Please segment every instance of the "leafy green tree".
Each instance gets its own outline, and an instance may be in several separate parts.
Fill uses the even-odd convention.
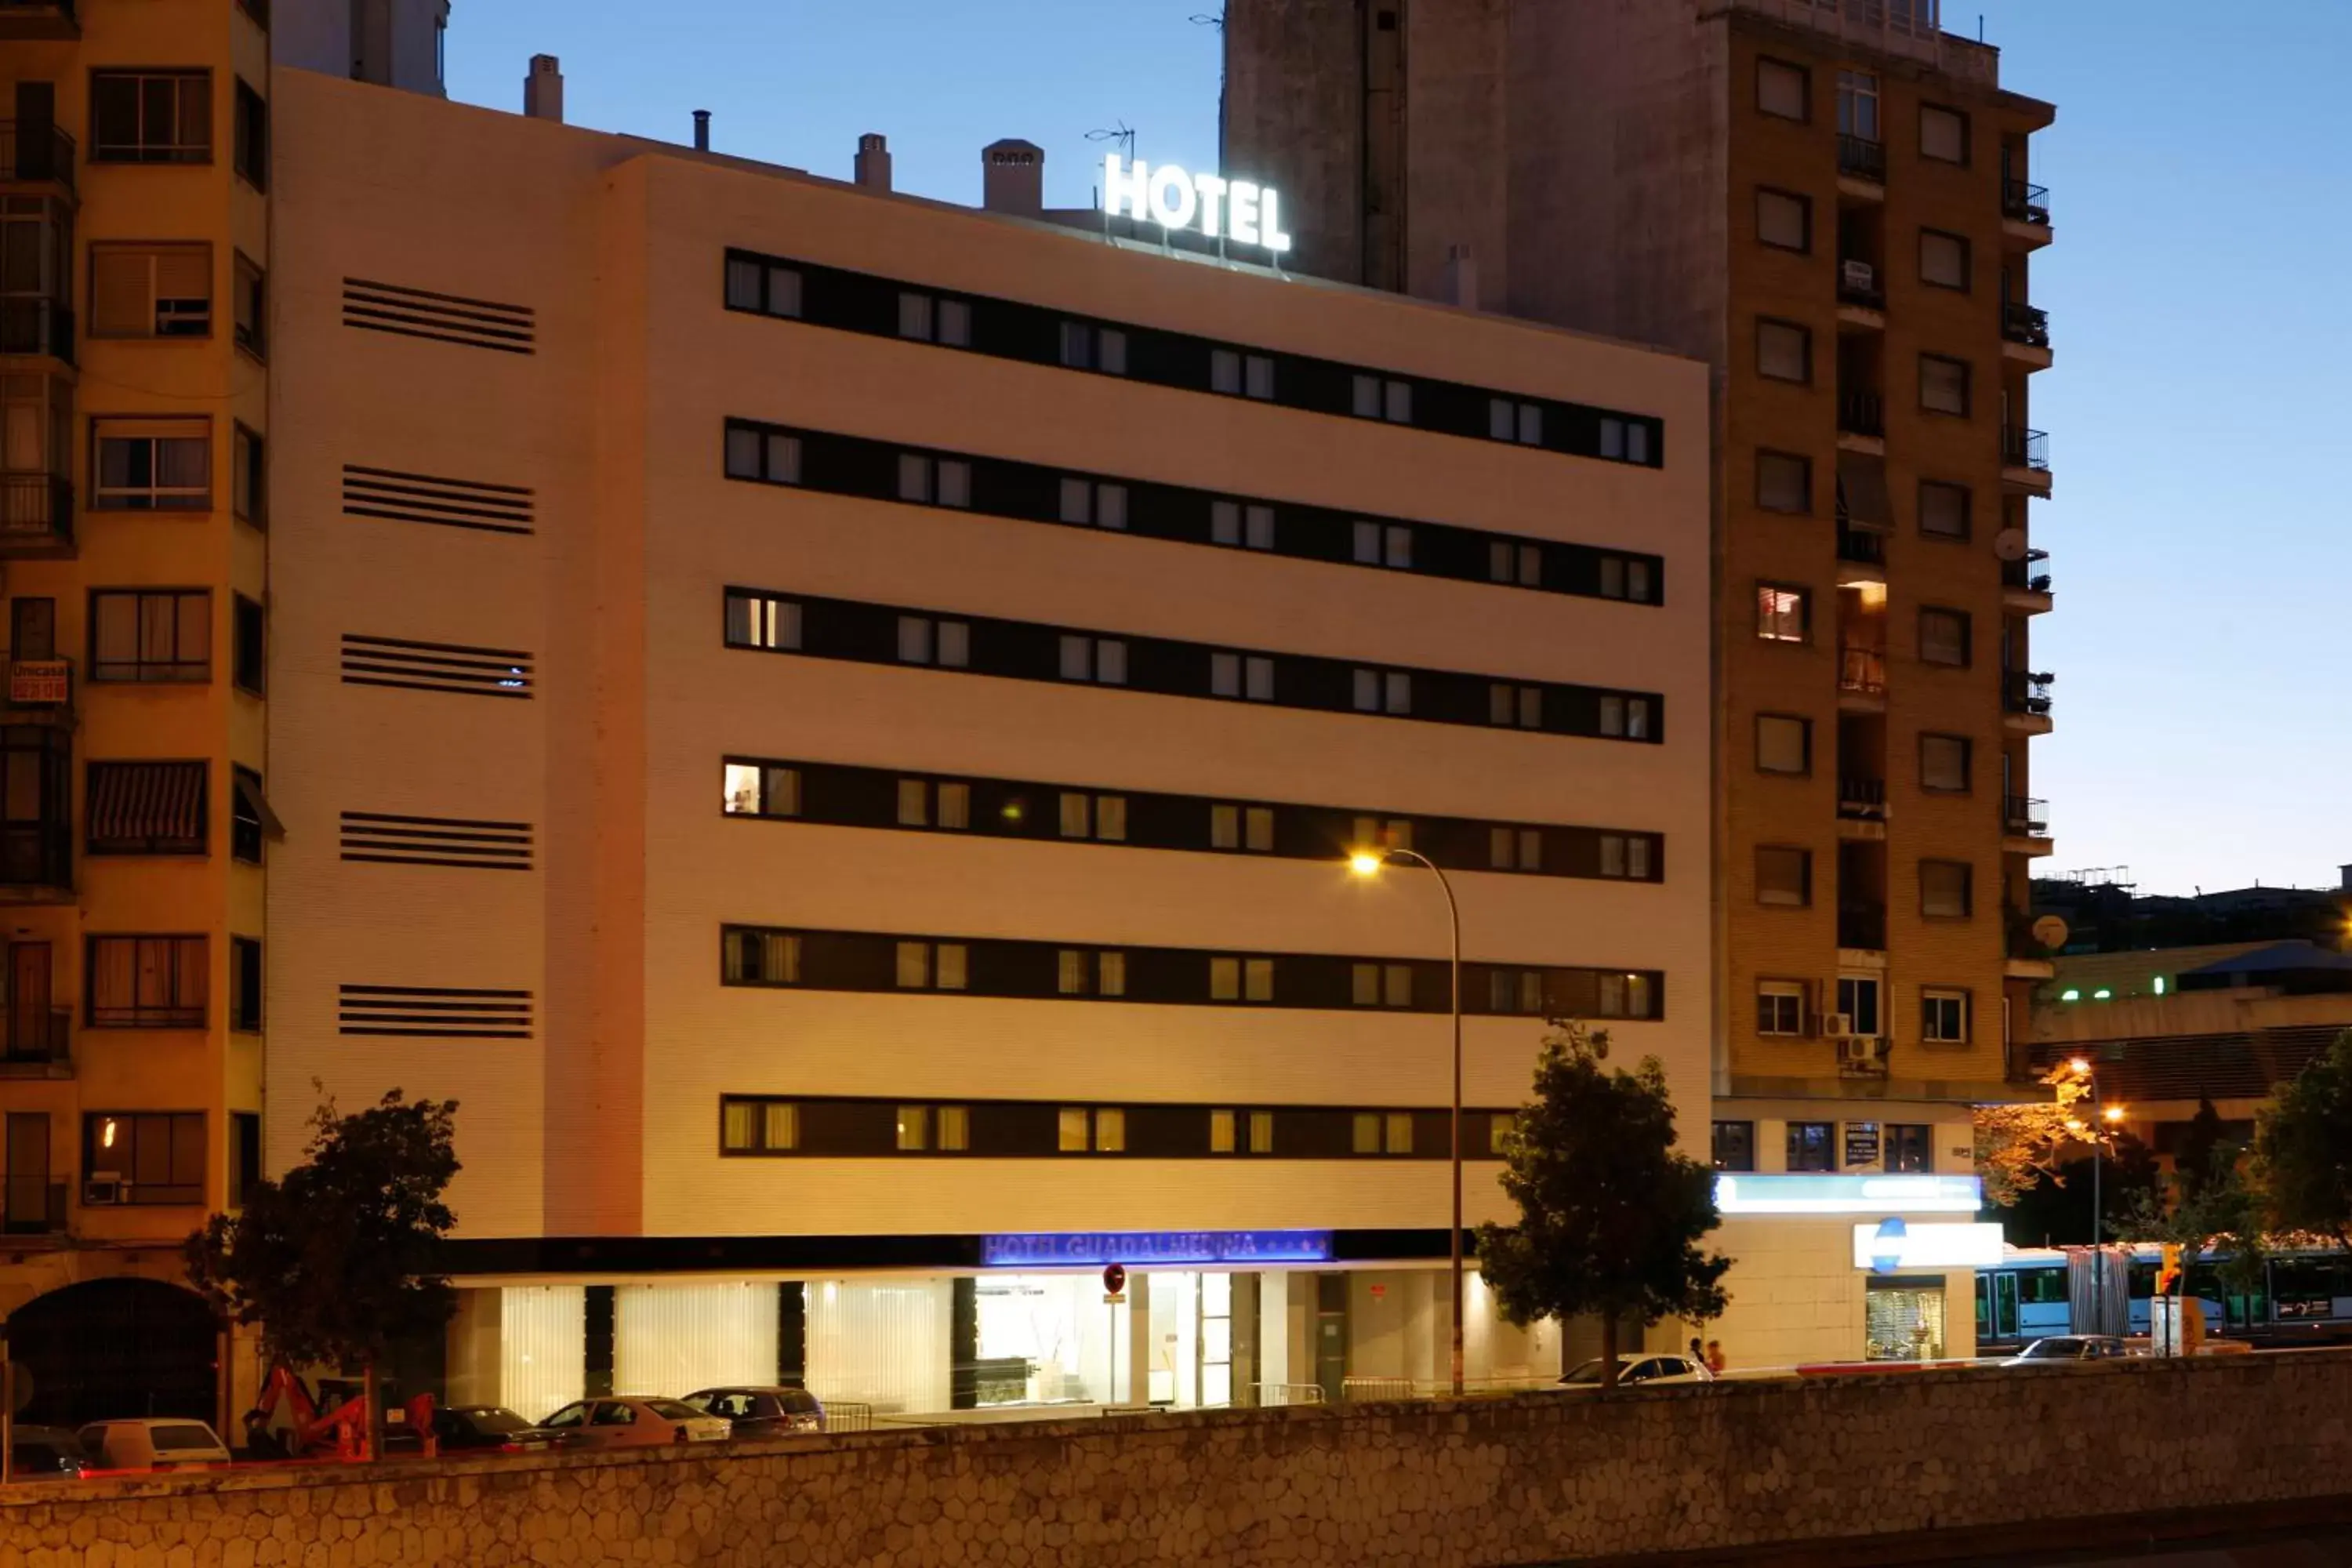
[[[1700,1240],[1720,1224],[1710,1168],[1675,1149],[1675,1114],[1660,1062],[1645,1058],[1634,1071],[1606,1068],[1608,1037],[1573,1021],[1555,1020],[1534,1078],[1534,1100],[1518,1112],[1505,1138],[1503,1187],[1520,1211],[1518,1225],[1481,1225],[1475,1240],[1479,1268],[1507,1320],[1517,1325],[1598,1312],[1601,1320],[1603,1387],[1615,1384],[1620,1323],[1630,1319],[1647,1328],[1670,1316],[1702,1321],[1721,1315],[1728,1299],[1720,1283],[1732,1260],[1701,1250]]]
[[[2268,1194],[2271,1223],[2278,1232],[2327,1236],[2340,1247],[2352,1247],[2352,1030],[2347,1030],[2279,1092],[2274,1101],[2259,1114],[2255,1151],[2261,1181]]]
[[[292,1365],[318,1363],[364,1368],[371,1454],[383,1454],[379,1364],[398,1341],[441,1330],[453,1313],[457,1297],[439,1268],[440,1245],[455,1220],[442,1195],[460,1166],[452,1147],[456,1101],[405,1100],[396,1089],[368,1110],[340,1117],[329,1099],[316,1110],[304,1160],[278,1180],[251,1183],[241,1214],[214,1215],[183,1245],[190,1280],[219,1310],[239,1324],[259,1326],[268,1356]]]

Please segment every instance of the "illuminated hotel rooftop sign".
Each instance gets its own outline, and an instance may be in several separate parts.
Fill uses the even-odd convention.
[[[1066,1233],[991,1235],[982,1237],[982,1263],[989,1268],[1085,1266],[1118,1263],[1127,1265],[1289,1263],[1329,1261],[1333,1238],[1328,1231],[1278,1230],[1234,1232]]]
[[[1292,249],[1292,237],[1281,229],[1278,193],[1255,184],[1206,174],[1192,174],[1174,164],[1151,165],[1139,159],[1129,165],[1116,152],[1106,156],[1104,202],[1108,214],[1157,223],[1172,231],[1193,228],[1211,240],[1229,237],[1235,244],[1263,247],[1279,257]]]
[[[1981,1182],[1977,1176],[1900,1174],[1724,1174],[1717,1177],[1716,1193],[1718,1209],[1725,1215],[1804,1215],[1975,1214],[1983,1206]]]

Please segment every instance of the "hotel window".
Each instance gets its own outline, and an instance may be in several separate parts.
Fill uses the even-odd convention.
[[[1097,481],[1071,475],[1061,479],[1059,514],[1061,521],[1084,526],[1093,526],[1111,531],[1124,531],[1128,525],[1128,490],[1125,485]]]
[[[1514,1113],[1497,1112],[1487,1117],[1487,1153],[1492,1157],[1500,1159],[1508,1157],[1508,1142],[1517,1123],[1517,1117]]]
[[[1944,539],[1966,540],[1970,534],[1971,493],[1968,488],[1947,482],[1922,480],[1919,487],[1919,529],[1923,534]]]
[[[970,663],[970,624],[953,620],[933,620],[926,616],[901,616],[898,621],[898,657],[901,662],[914,664],[936,664],[942,668],[968,668]]]
[[[1758,372],[1765,377],[1800,384],[1810,384],[1811,335],[1808,328],[1790,322],[1766,319],[1757,321]]]
[[[96,479],[90,502],[93,510],[209,510],[213,504],[210,485],[210,424],[203,418],[167,417],[148,419],[102,418],[93,421]]]
[[[1964,861],[1923,860],[1919,866],[1920,906],[1922,916],[1932,919],[1965,919],[1972,914],[1972,867]]]
[[[1211,655],[1211,693],[1218,697],[1265,702],[1275,700],[1275,668],[1271,658],[1218,651]]]
[[[1058,1117],[1057,1147],[1064,1152],[1085,1152],[1090,1149],[1098,1152],[1122,1152],[1126,1148],[1124,1110],[1117,1108],[1062,1108]]]
[[[1970,366],[1965,362],[1946,356],[1922,353],[1919,358],[1919,404],[1924,411],[1965,416],[1970,412]]]
[[[1759,509],[1803,515],[1811,511],[1811,462],[1804,457],[1760,450],[1756,457],[1756,501]]]
[[[1538,829],[1495,826],[1489,832],[1489,869],[1539,872],[1542,860],[1542,833]]]
[[[120,1201],[132,1205],[198,1205],[205,1202],[205,1114],[197,1112],[103,1112],[85,1114],[84,1172],[89,1174],[123,1178],[126,1184]]]
[[[1963,668],[1970,663],[1970,617],[1964,612],[1931,607],[1919,611],[1918,632],[1920,659],[1925,663]]]
[[[1644,973],[1603,973],[1599,977],[1599,1015],[1603,1017],[1648,1018],[1655,1016],[1654,991],[1651,977]]]
[[[1611,555],[1602,557],[1600,563],[1600,595],[1604,597],[1647,604],[1652,599],[1652,573],[1649,562]]]
[[[802,315],[803,285],[801,273],[792,267],[763,263],[755,259],[730,257],[727,262],[726,303],[730,309],[794,319]]]
[[[1057,989],[1061,995],[1118,997],[1126,994],[1126,953],[1118,951],[1061,950],[1057,956]]]
[[[1922,229],[1920,240],[1920,274],[1922,281],[1934,287],[1967,292],[1970,286],[1970,242],[1964,237],[1930,229]]]
[[[1489,581],[1499,584],[1539,587],[1542,583],[1542,553],[1539,546],[1499,540],[1489,542]]]
[[[1757,766],[1760,772],[1794,775],[1808,775],[1811,770],[1810,741],[1811,720],[1782,715],[1759,714],[1756,731]]]
[[[971,464],[961,459],[935,458],[924,454],[902,453],[898,459],[898,492],[900,500],[966,510],[971,506]]]
[[[1237,1151],[1236,1132],[1237,1129],[1236,1112],[1230,1110],[1213,1110],[1210,1113],[1209,1148],[1212,1153],[1232,1153]]]
[[[1787,192],[1759,187],[1756,197],[1756,216],[1758,238],[1765,245],[1801,253],[1810,251],[1811,231],[1811,201],[1806,197]]]
[[[1127,678],[1127,646],[1123,640],[1071,634],[1060,637],[1060,678],[1068,681],[1088,681],[1108,685],[1125,685]]]
[[[917,778],[901,778],[898,783],[898,825],[911,827],[933,826],[949,830],[965,830],[970,825],[970,786],[964,783],[929,781]]]
[[[1534,447],[1544,445],[1543,408],[1538,404],[1497,397],[1490,399],[1489,435],[1492,439]]]
[[[1120,1152],[1126,1150],[1124,1110],[1116,1108],[1098,1108],[1093,1112],[1094,1132],[1094,1147],[1097,1152]]]
[[[1410,850],[1412,847],[1412,823],[1409,818],[1381,818],[1360,815],[1353,819],[1350,844],[1357,847],[1390,850]]]
[[[1969,1039],[1969,994],[1964,990],[1927,988],[1922,991],[1922,1042],[1932,1044],[1966,1044]]]
[[[1801,122],[1809,120],[1810,74],[1804,68],[1769,58],[1759,58],[1757,66],[1757,102],[1759,112]]]
[[[1210,959],[1210,994],[1212,1001],[1271,1002],[1274,997],[1274,963],[1273,959],[1225,957],[1220,956]]]
[[[970,1146],[970,1114],[968,1107],[958,1105],[943,1105],[934,1108],[934,1121],[936,1135],[935,1146],[938,1151],[950,1152],[968,1151]]]
[[[1541,971],[1496,968],[1488,973],[1488,1012],[1498,1015],[1539,1015],[1545,1011],[1547,1004],[1544,976]]]
[[[90,337],[115,339],[202,338],[212,335],[212,248],[200,244],[94,244],[90,247],[91,310],[88,331]]]
[[[1275,509],[1267,505],[1221,500],[1212,502],[1212,542],[1217,545],[1266,551],[1275,549]]]
[[[730,590],[725,599],[725,642],[732,647],[785,650],[798,649],[802,643],[802,608],[798,603],[761,595]]]
[[[267,526],[267,478],[266,444],[264,438],[240,423],[233,426],[232,455],[232,509],[235,516],[258,528]]]
[[[1717,1171],[1747,1173],[1755,1171],[1755,1127],[1751,1121],[1717,1121],[1712,1123],[1711,1149],[1713,1168]]]
[[[1211,806],[1211,846],[1214,849],[1270,853],[1275,849],[1275,811],[1270,807],[1217,804]]]
[[[1920,780],[1922,790],[1939,793],[1967,793],[1970,787],[1971,741],[1965,737],[1924,733],[1920,739]]]
[[[1923,158],[1965,165],[1969,163],[1969,119],[1966,112],[1937,105],[1923,105],[1920,110],[1920,153]]]
[[[1604,416],[1600,424],[1600,456],[1607,459],[1646,465],[1650,460],[1650,427],[1645,422]]]
[[[1065,367],[1097,371],[1106,374],[1123,375],[1127,374],[1127,333],[1118,329],[1097,326],[1088,322],[1065,320],[1060,326],[1060,362]]]
[[[208,998],[208,943],[203,935],[94,936],[88,940],[88,1027],[204,1027],[206,1019]]]
[[[1650,700],[1644,698],[1629,698],[1612,694],[1601,696],[1599,706],[1600,734],[1613,738],[1646,739],[1650,732]]]
[[[899,292],[898,335],[908,340],[935,342],[945,346],[970,347],[971,310],[967,301],[908,290]]]
[[[1491,683],[1489,693],[1489,722],[1495,726],[1540,730],[1543,726],[1541,688],[1532,686],[1520,687],[1506,683]]]
[[[1759,981],[1757,994],[1758,1033],[1762,1036],[1783,1037],[1801,1037],[1804,1032],[1806,988],[1801,982]]]
[[[729,928],[722,936],[722,980],[730,985],[792,985],[801,983],[801,940],[797,935],[778,931]]]
[[[1412,424],[1412,389],[1410,382],[1360,374],[1353,376],[1352,412],[1359,417],[1405,425]]]
[[[968,949],[961,943],[901,941],[896,944],[896,984],[902,989],[964,990],[967,985]]]
[[[1636,880],[1651,880],[1653,876],[1653,838],[1646,835],[1601,834],[1599,837],[1601,875],[1605,878],[1621,878]]]
[[[1057,1150],[1066,1152],[1084,1152],[1089,1147],[1090,1114],[1085,1108],[1065,1107],[1059,1110],[1057,1118]]]
[[[1412,538],[1410,527],[1357,520],[1353,525],[1353,559],[1359,563],[1409,570],[1412,567]]]
[[[1799,847],[1759,846],[1755,852],[1757,901],[1763,905],[1781,907],[1808,907],[1811,904],[1811,851]]]
[[[748,426],[730,424],[725,431],[725,461],[727,477],[782,485],[795,485],[801,482],[802,443],[798,437],[782,433],[765,432]]]
[[[267,320],[264,276],[259,267],[239,252],[234,258],[232,305],[233,334],[236,347],[259,361],[267,358],[266,331]]]
[[[1886,1171],[1896,1173],[1930,1173],[1934,1171],[1933,1150],[1934,1127],[1924,1124],[1888,1124],[1885,1129],[1885,1142],[1884,1155]]]
[[[1810,639],[1810,593],[1804,589],[1760,584],[1757,591],[1757,636],[1763,640],[1802,644]]]
[[[1410,964],[1356,963],[1352,966],[1351,1000],[1356,1006],[1405,1009],[1412,1007],[1412,970]]]
[[[203,163],[212,161],[210,73],[201,70],[171,71],[99,71],[91,73],[89,160],[94,163]]]
[[[1236,350],[1221,348],[1211,351],[1211,391],[1221,394],[1270,402],[1275,397],[1275,363],[1270,356],[1243,353]]]
[[[798,1147],[798,1107],[791,1102],[730,1099],[722,1100],[721,1150],[729,1153],[783,1152]]]
[[[919,1152],[928,1150],[930,1145],[930,1110],[929,1107],[919,1105],[901,1105],[897,1108],[896,1129],[896,1148],[901,1152]]]
[[[726,814],[761,816],[791,817],[800,814],[800,774],[796,769],[771,764],[728,763],[723,765],[723,809]]]
[[[1412,1118],[1411,1112],[1389,1112],[1369,1111],[1354,1114],[1351,1144],[1354,1153],[1375,1155],[1409,1155],[1413,1152]]]
[[[1408,672],[1377,670],[1359,668],[1353,672],[1353,706],[1359,711],[1403,716],[1412,712],[1412,677]]]
[[[1786,1168],[1790,1173],[1832,1173],[1835,1171],[1835,1123],[1820,1121],[1791,1121],[1786,1127]]]
[[[1066,838],[1095,838],[1110,842],[1123,841],[1126,837],[1127,803],[1124,796],[1111,795],[1092,796],[1079,792],[1061,792],[1059,798],[1059,835]]]
[[[90,680],[100,682],[206,682],[210,678],[211,592],[200,590],[100,590],[90,593]]]

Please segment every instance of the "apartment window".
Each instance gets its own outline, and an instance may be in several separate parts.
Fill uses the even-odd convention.
[[[265,192],[268,189],[269,125],[268,101],[240,78],[235,88],[235,127],[234,156],[236,173],[256,190]]]
[[[791,817],[800,814],[801,778],[797,769],[781,765],[730,762],[723,764],[723,809],[726,814],[761,816]]]
[[[257,866],[263,862],[265,834],[272,819],[267,808],[261,774],[239,764],[232,769],[232,806],[230,845],[232,858]]]
[[[725,598],[725,641],[730,647],[788,650],[802,647],[803,609],[798,603],[763,595],[730,591]]]
[[[204,1027],[208,1000],[208,940],[201,935],[91,936],[88,945],[88,1027]]]
[[[1653,837],[1647,835],[1602,834],[1599,836],[1600,875],[1605,878],[1622,878],[1636,880],[1648,880],[1653,879]]]
[[[1542,553],[1539,546],[1494,540],[1489,546],[1489,580],[1494,583],[1535,587],[1542,584]]]
[[[96,163],[208,163],[212,157],[210,75],[202,69],[172,71],[98,71],[91,76],[91,129],[89,155]]]
[[[1543,835],[1539,829],[1495,826],[1489,832],[1489,868],[1496,870],[1537,872],[1542,868]],[[1610,837],[1617,837],[1622,856],[1623,836],[1603,836],[1603,868],[1606,875],[1607,846]]]
[[[1275,395],[1275,364],[1272,357],[1220,347],[1212,351],[1211,390],[1220,394],[1271,402]]]
[[[1919,868],[1921,913],[1930,919],[1963,919],[1972,914],[1972,866],[1964,862],[1923,859]]]
[[[1650,426],[1645,422],[1604,416],[1600,422],[1600,456],[1606,459],[1645,465],[1650,462]]]
[[[1801,325],[1773,320],[1759,320],[1757,328],[1758,373],[1766,377],[1801,384],[1811,383],[1811,331]]]
[[[1835,1171],[1835,1123],[1823,1121],[1790,1121],[1786,1127],[1786,1169],[1790,1173],[1832,1173]]]
[[[1803,457],[1774,452],[1759,452],[1756,460],[1756,500],[1759,509],[1804,515],[1811,511],[1811,464]]]
[[[1757,229],[1759,239],[1767,246],[1800,252],[1811,250],[1811,203],[1807,197],[1769,188],[1759,188],[1757,193]]]
[[[1965,362],[1946,356],[1922,353],[1919,362],[1919,396],[1921,407],[1927,411],[1965,416],[1970,412],[1970,366]]]
[[[721,1149],[727,1153],[769,1153],[792,1152],[799,1147],[798,1106],[791,1101],[729,1100],[722,1101]]]
[[[1758,1033],[1762,1036],[1800,1037],[1804,1032],[1806,989],[1801,982],[1759,981],[1757,994]]]
[[[1888,1124],[1885,1130],[1884,1159],[1886,1171],[1896,1173],[1931,1173],[1934,1169],[1933,1146],[1935,1128],[1926,1124]]]
[[[1801,122],[1809,119],[1810,73],[1805,68],[1769,58],[1759,58],[1757,67],[1757,103],[1761,113]]]
[[[1214,696],[1270,703],[1275,698],[1274,661],[1268,657],[1216,651],[1211,655],[1211,689]]]
[[[1920,274],[1923,282],[1936,287],[1962,291],[1969,289],[1971,278],[1970,243],[1965,237],[1931,229],[1922,229],[1920,239]]]
[[[88,764],[86,786],[87,848],[92,854],[164,856],[200,855],[207,852],[207,785],[204,762],[92,762]]]
[[[903,453],[898,458],[898,494],[900,500],[968,510],[971,504],[971,464],[961,459],[935,458],[925,454]]]
[[[1756,851],[1757,901],[1762,905],[1786,907],[1808,907],[1811,904],[1811,852],[1801,847],[1759,846]]]
[[[1790,716],[1759,714],[1756,722],[1757,766],[1762,772],[1794,775],[1810,774],[1811,720]]]
[[[1738,1173],[1753,1172],[1755,1168],[1755,1126],[1751,1121],[1716,1121],[1711,1125],[1712,1163],[1714,1170]]]
[[[1964,990],[1927,988],[1922,991],[1921,1039],[1929,1044],[1966,1044],[1969,1038],[1969,994]]]
[[[1944,539],[1966,540],[1970,534],[1971,491],[1966,487],[1941,481],[1922,480],[1919,487],[1919,528],[1923,534]]]
[[[233,606],[233,682],[237,688],[257,696],[266,691],[266,619],[261,605],[241,595],[236,595]]]
[[[1071,475],[1061,480],[1059,511],[1060,521],[1080,526],[1093,526],[1112,531],[1124,531],[1128,525],[1128,490],[1125,485],[1097,481]]]
[[[1108,685],[1125,685],[1127,679],[1127,646],[1123,640],[1071,634],[1060,637],[1060,675],[1064,680],[1087,681]]]
[[[968,301],[912,291],[899,293],[898,335],[905,339],[939,343],[945,346],[970,347],[971,342],[971,308]]]
[[[1357,563],[1410,570],[1412,565],[1412,533],[1409,527],[1397,524],[1382,524],[1360,520],[1354,522],[1352,531],[1353,558]]]
[[[1490,686],[1489,721],[1496,726],[1539,730],[1543,727],[1542,689],[1537,687],[1521,687],[1505,683],[1494,683]]]
[[[1402,716],[1412,712],[1412,677],[1408,672],[1377,670],[1359,668],[1353,673],[1352,701],[1356,710]]]
[[[1082,321],[1066,320],[1060,325],[1060,362],[1064,366],[1117,375],[1127,374],[1127,334],[1122,331]]]
[[[1359,417],[1405,425],[1412,424],[1412,387],[1410,382],[1359,374],[1353,377],[1352,412]]]
[[[230,940],[229,1001],[229,1028],[243,1033],[259,1033],[263,1026],[263,998],[262,944],[259,939],[232,935]]]
[[[1650,732],[1651,705],[1649,700],[1610,694],[1601,696],[1599,705],[1599,731],[1601,735],[1612,738],[1647,739]]]
[[[202,418],[101,419],[93,422],[95,479],[90,504],[93,510],[205,510],[211,508],[209,422]]]
[[[1965,112],[1938,105],[1922,105],[1920,111],[1920,153],[1923,158],[1965,165],[1969,163],[1969,118]]]
[[[1609,555],[1600,559],[1599,586],[1601,596],[1637,603],[1650,603],[1653,594],[1652,570],[1649,563],[1639,559]]]
[[[204,1204],[206,1161],[205,1112],[96,1112],[84,1115],[83,1171],[89,1176],[123,1179],[122,1202],[131,1205],[197,1205]]]
[[[793,985],[801,983],[802,944],[798,935],[780,931],[729,928],[722,935],[722,980],[731,985]]]
[[[1875,73],[1841,69],[1838,79],[1838,127],[1840,133],[1873,142],[1883,140],[1880,122],[1880,82]]]
[[[1919,658],[1923,662],[1949,667],[1967,667],[1970,662],[1970,616],[1965,612],[1927,606],[1919,612]]]
[[[1247,959],[1220,956],[1210,959],[1211,999],[1214,1001],[1237,1002],[1271,1002],[1274,997],[1274,961],[1270,959]]]
[[[1266,551],[1275,550],[1275,510],[1271,506],[1219,500],[1212,503],[1212,541],[1217,545]]]
[[[727,477],[782,485],[798,485],[801,481],[802,443],[797,436],[778,432],[767,432],[747,425],[730,424],[725,432],[725,465]]]
[[[1763,640],[1789,643],[1805,643],[1810,636],[1810,593],[1802,589],[1766,584],[1757,587],[1757,636]]]
[[[1920,737],[1920,782],[1922,790],[1939,793],[1967,793],[1970,787],[1971,741],[1967,737],[1928,733]]]
[[[1222,850],[1243,850],[1258,853],[1271,853],[1275,847],[1275,813],[1271,807],[1218,804],[1211,807],[1211,847]]]
[[[797,268],[740,257],[728,258],[726,275],[726,302],[729,309],[795,319],[802,315],[803,279]]]
[[[1498,397],[1490,399],[1489,435],[1492,439],[1534,447],[1544,445],[1543,408],[1540,405]]]
[[[265,439],[240,423],[233,426],[232,462],[232,500],[234,515],[259,528],[267,525],[267,478]]]
[[[211,595],[207,589],[137,591],[102,590],[91,592],[89,679],[100,682],[205,682],[210,679]]]
[[[259,267],[240,252],[235,256],[233,276],[233,332],[236,347],[257,360],[267,358],[264,276]]]
[[[907,616],[898,617],[897,627],[899,662],[924,665],[935,664],[942,668],[969,668],[971,645],[969,623],[953,620],[935,620],[929,617]]]
[[[228,1117],[231,1136],[227,1176],[227,1206],[232,1209],[243,1208],[256,1183],[263,1178],[262,1146],[262,1117],[257,1112],[230,1111]]]

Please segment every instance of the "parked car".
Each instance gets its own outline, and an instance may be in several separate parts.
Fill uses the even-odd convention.
[[[492,1451],[513,1453],[547,1451],[566,1440],[566,1434],[534,1426],[511,1409],[493,1405],[440,1407],[435,1411],[433,1426],[442,1453]]]
[[[79,1476],[87,1460],[84,1448],[74,1433],[65,1428],[32,1426],[14,1426],[10,1442],[12,1478],[16,1482],[74,1478]]]
[[[540,1426],[561,1436],[567,1447],[598,1448],[727,1440],[732,1434],[731,1423],[724,1417],[708,1415],[672,1399],[633,1396],[616,1396],[573,1402],[547,1417]]]
[[[184,1418],[148,1417],[97,1422],[84,1426],[77,1435],[89,1468],[102,1469],[171,1469],[227,1464],[232,1459],[228,1448],[206,1423]]]
[[[2102,1335],[2066,1335],[2042,1338],[2029,1344],[2017,1355],[2005,1362],[2004,1365],[2034,1365],[2063,1362],[2077,1362],[2123,1358],[2129,1353],[2126,1342],[2117,1337]]]
[[[1617,1386],[1664,1383],[1695,1383],[1707,1380],[1707,1375],[1698,1363],[1685,1355],[1666,1354],[1618,1357]],[[1578,1366],[1559,1380],[1559,1386],[1572,1390],[1600,1388],[1603,1361],[1596,1357]]]
[[[825,1417],[821,1402],[803,1386],[723,1386],[685,1395],[679,1402],[705,1414],[726,1417],[732,1425],[732,1435],[738,1438],[761,1437],[825,1429]]]

